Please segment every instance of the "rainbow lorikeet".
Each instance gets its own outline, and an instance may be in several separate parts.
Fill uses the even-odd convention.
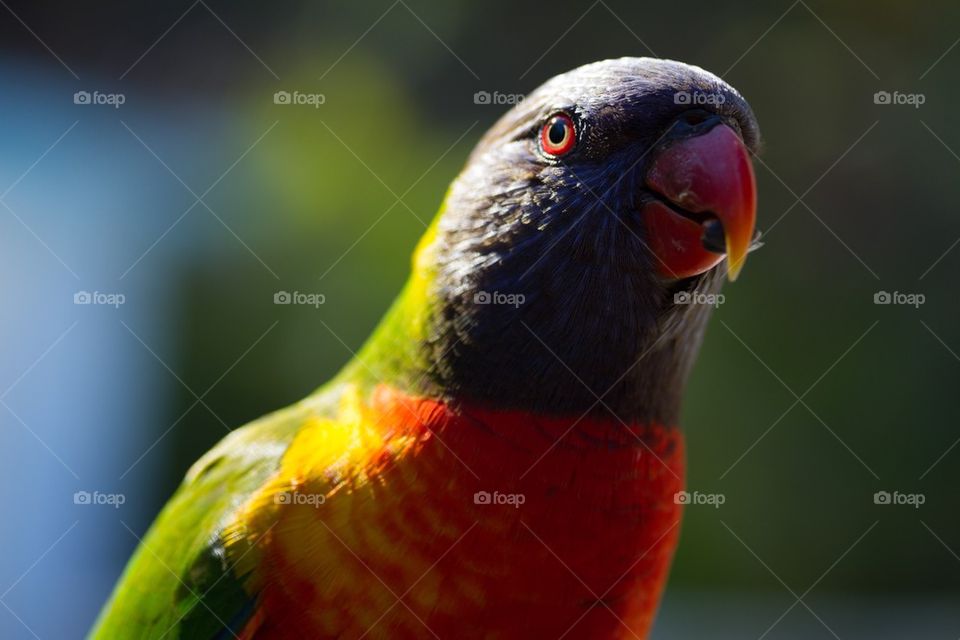
[[[586,65],[550,80],[503,116],[481,139],[414,253],[412,275],[378,329],[342,372],[306,399],[236,430],[194,465],[137,550],[91,634],[95,638],[385,639],[640,638],[648,635],[678,538],[685,444],[677,425],[681,396],[703,335],[711,306],[693,303],[741,271],[755,227],[755,182],[749,155],[760,143],[756,119],[739,92],[700,68],[666,60],[627,58]]]

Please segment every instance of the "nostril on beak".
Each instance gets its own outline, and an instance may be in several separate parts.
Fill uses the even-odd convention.
[[[699,135],[708,131],[718,124],[724,123],[723,118],[719,115],[703,109],[695,108],[684,111],[678,115],[671,125],[666,138],[669,139],[684,138]]]
[[[701,109],[693,109],[684,112],[680,117],[680,120],[687,125],[694,126],[701,124],[709,118],[711,114]]]

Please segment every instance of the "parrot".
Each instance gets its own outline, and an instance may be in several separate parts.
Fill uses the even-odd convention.
[[[756,183],[751,156],[760,148],[759,124],[745,98],[725,81],[700,67],[658,58],[627,57],[590,63],[554,77],[516,103],[480,138],[413,253],[409,278],[375,330],[340,372],[306,398],[231,432],[196,462],[142,539],[89,634],[89,639],[248,640],[457,638],[463,640],[647,638],[651,631],[679,539],[685,481],[685,441],[678,422],[682,397],[714,306],[698,303],[738,276],[756,240]]]

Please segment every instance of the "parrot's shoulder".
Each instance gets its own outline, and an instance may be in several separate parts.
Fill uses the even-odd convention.
[[[259,419],[231,432],[190,468],[181,485],[144,536],[92,631],[91,638],[216,638],[226,632],[230,638],[243,626],[253,610],[253,598],[244,590],[243,579],[224,551],[223,531],[235,518],[236,513],[276,472],[286,451],[303,427],[328,411],[327,393],[308,399]]]
[[[221,476],[224,472],[229,476],[239,470],[255,468],[264,461],[277,462],[283,454],[296,432],[306,419],[307,412],[298,404],[278,412],[271,414],[230,432],[189,468],[184,478],[180,491],[201,483],[210,476]]]

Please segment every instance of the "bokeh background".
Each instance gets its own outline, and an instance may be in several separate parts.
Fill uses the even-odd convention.
[[[0,281],[0,638],[78,638],[87,630],[134,547],[191,462],[232,428],[304,396],[338,370],[373,328],[406,277],[410,252],[479,135],[508,107],[475,102],[475,93],[525,94],[554,74],[596,59],[651,54],[695,63],[723,76],[749,98],[767,143],[757,168],[764,242],[715,315],[685,403],[690,491],[724,496],[722,506],[689,506],[673,574],[653,638],[955,638],[960,636],[960,449],[958,439],[960,212],[960,127],[957,123],[960,8],[953,2],[626,2],[448,1],[235,3],[205,0],[152,4],[0,1]],[[274,305],[277,291],[322,293],[321,307]],[[324,95],[323,105],[274,104],[277,91]],[[922,304],[874,304],[880,291],[923,295]],[[124,504],[82,504],[75,492],[114,496]],[[904,104],[876,104],[879,91],[916,96]],[[881,490],[921,505],[875,503]],[[96,300],[123,304],[74,304],[78,292],[98,293]],[[75,104],[74,94],[85,91],[108,104]]]

